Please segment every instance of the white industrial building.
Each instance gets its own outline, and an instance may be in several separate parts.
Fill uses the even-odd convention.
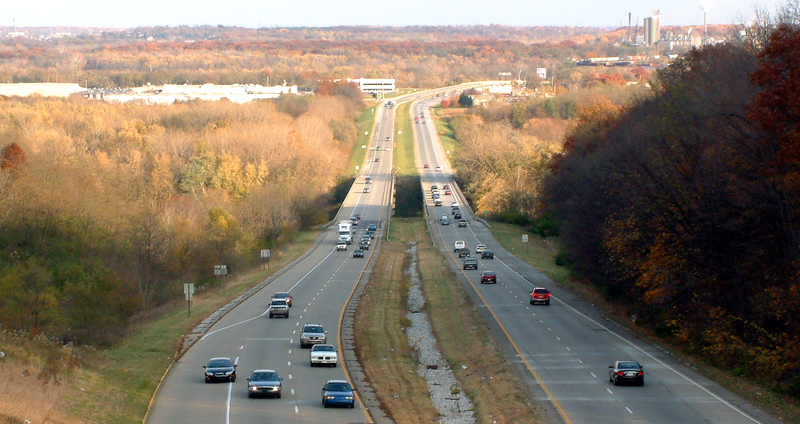
[[[378,79],[360,78],[358,79],[348,79],[348,82],[353,82],[357,83],[361,91],[365,93],[383,94],[387,93],[391,93],[396,90],[395,79]]]
[[[128,92],[116,94],[106,94],[101,97],[107,101],[120,102],[142,101],[147,104],[170,104],[177,101],[203,100],[210,101],[226,99],[235,103],[245,103],[255,100],[272,99],[284,95],[297,95],[297,86],[288,86],[282,85],[267,87],[259,85],[240,84],[228,85],[209,84],[191,85],[166,84],[160,87],[155,86],[132,90]]]
[[[17,96],[24,97],[36,94],[47,97],[49,96],[60,97],[67,97],[72,94],[87,91],[76,83],[0,83],[0,95],[7,96]]]

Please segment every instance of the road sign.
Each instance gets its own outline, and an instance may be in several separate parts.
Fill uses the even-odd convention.
[[[528,235],[522,235],[522,242],[524,243],[528,243]]]
[[[265,250],[261,250],[261,257],[264,258],[270,258],[271,254],[270,250],[268,249],[263,249]]]
[[[191,316],[191,301],[193,297],[194,289],[194,284],[190,283],[185,283],[184,286],[184,292],[186,297],[188,310],[188,315]]]

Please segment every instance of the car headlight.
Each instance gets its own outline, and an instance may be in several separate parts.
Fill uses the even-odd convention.
[[[225,375],[229,376],[234,372],[232,371],[227,371],[226,370]]]
[[[252,385],[248,387],[248,390],[251,391],[257,391],[257,387]]]
[[[326,394],[325,399],[330,400],[335,399],[335,397],[333,396],[327,395]]]
[[[213,376],[213,372],[207,371],[206,371],[205,375],[208,376]]]
[[[345,399],[348,400],[352,400],[355,398],[352,396],[346,396]]]

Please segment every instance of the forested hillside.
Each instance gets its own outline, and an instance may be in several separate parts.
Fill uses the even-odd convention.
[[[355,140],[354,116],[362,106],[360,100],[341,96],[319,95],[313,98],[290,97],[241,105],[226,102],[194,102],[164,106],[123,105],[79,99],[3,99],[0,103],[0,142],[3,147],[0,184],[0,327],[103,346],[123,335],[129,316],[180,297],[183,282],[206,283],[213,281],[213,264],[226,264],[233,273],[253,263],[259,249],[277,246],[299,228],[326,222],[333,200],[330,195]]]
[[[753,44],[729,44],[705,47],[677,60],[655,76],[652,95],[623,108],[600,102],[585,110],[566,139],[564,150],[552,164],[553,175],[546,180],[543,201],[560,222],[570,264],[579,277],[595,283],[610,300],[623,306],[631,320],[740,375],[748,376],[780,392],[800,397],[800,303],[798,226],[800,222],[798,194],[798,117],[800,30],[787,24],[772,34],[766,47],[753,50]]]

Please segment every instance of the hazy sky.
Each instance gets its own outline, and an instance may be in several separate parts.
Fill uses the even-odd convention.
[[[700,25],[703,21],[703,13],[699,5],[704,2],[708,11],[708,22],[712,24],[740,23],[739,16],[750,16],[756,4],[773,12],[782,0],[568,0],[545,1],[525,0],[335,0],[193,0],[126,0],[7,0],[1,9],[0,26],[11,26],[14,21],[18,27],[41,26],[84,26],[118,28],[128,28],[141,26],[216,25],[254,27],[273,27],[359,25],[392,26],[421,25],[468,25],[491,24],[523,26],[610,26],[627,25],[628,13],[632,13],[633,24],[660,9],[661,25]]]

